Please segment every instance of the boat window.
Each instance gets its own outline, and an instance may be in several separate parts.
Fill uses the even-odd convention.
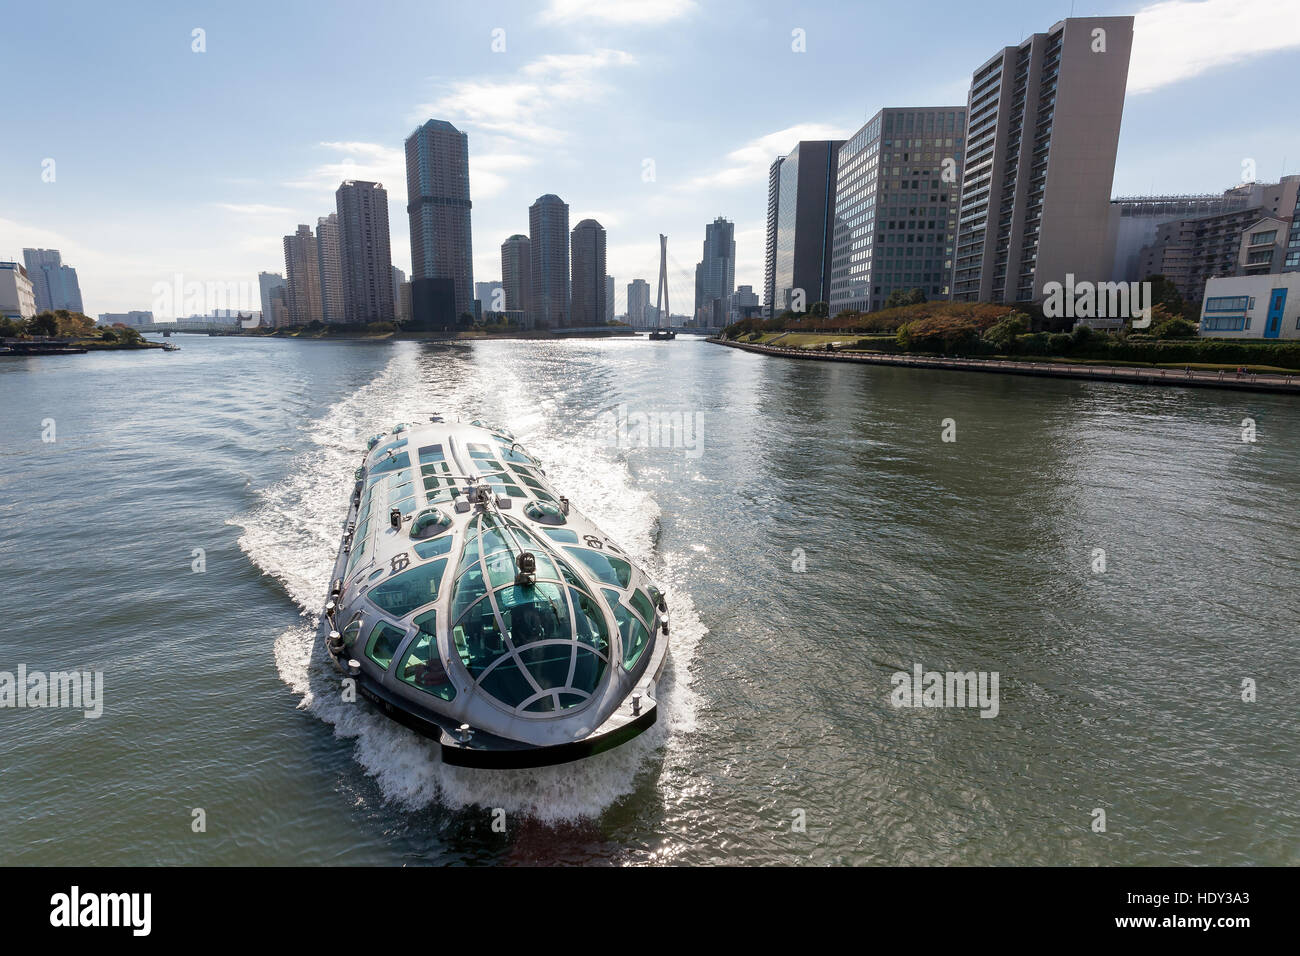
[[[342,642],[346,647],[351,648],[356,642],[360,635],[362,627],[362,622],[359,618],[346,625],[341,634]]]
[[[467,446],[471,458],[478,459],[491,459],[493,456],[493,451],[487,444],[477,443],[469,443]]]
[[[412,497],[408,497],[393,504],[389,507],[396,508],[404,515],[412,513],[416,509],[415,499]]]
[[[612,608],[619,627],[622,647],[623,667],[629,670],[633,668],[649,643],[650,636],[648,630],[634,614],[620,603],[618,592],[605,589],[604,593]]]
[[[452,525],[452,520],[445,512],[435,509],[429,509],[416,516],[411,525],[410,534],[413,539],[431,538],[440,535]]]
[[[520,448],[509,443],[503,443],[499,450],[500,456],[507,461],[513,464],[519,463],[520,464],[530,465],[535,464],[534,460],[526,454]]]
[[[439,583],[447,563],[446,559],[438,559],[401,573],[372,588],[367,595],[371,601],[395,617],[402,617],[419,607],[435,601],[438,595]]]
[[[445,459],[441,443],[418,448],[418,459],[421,465],[425,465],[446,460]]]
[[[609,634],[604,613],[597,599],[575,589],[570,589],[570,594],[575,614],[575,631],[578,641],[594,649],[604,655],[608,655],[609,643]]]
[[[568,544],[576,544],[580,541],[577,533],[569,529],[562,529],[544,528],[544,533],[555,541]]]
[[[534,715],[557,713],[585,703],[608,672],[611,640],[605,610],[579,576],[534,533],[512,518],[487,514],[474,517],[467,532],[470,536],[459,565],[459,575],[452,598],[451,639],[458,655],[483,692],[511,709]],[[516,585],[518,549],[530,550],[536,559],[536,578],[532,585]]]
[[[372,458],[376,460],[385,455],[390,451],[395,451],[406,446],[406,439],[402,438],[383,445],[373,453]]]
[[[585,548],[567,547],[566,550],[583,564],[601,583],[626,589],[631,579],[631,565],[623,559]]]
[[[450,551],[455,538],[451,535],[445,535],[434,539],[414,543],[414,549],[419,557],[423,559],[429,558],[444,554]]]
[[[405,631],[395,626],[381,621],[373,629],[367,644],[366,655],[375,663],[381,667],[387,669],[405,636]]]
[[[389,457],[377,462],[370,470],[368,479],[372,484],[385,474],[403,469],[409,469],[410,465],[409,455],[405,452]],[[408,470],[401,478],[409,478],[410,474]]]
[[[399,679],[416,688],[447,701],[453,700],[457,694],[438,653],[436,633],[436,609],[415,617],[414,623],[418,629],[417,634],[403,658],[397,672]]]
[[[526,505],[523,510],[525,515],[538,523],[550,525],[561,525],[566,523],[566,518],[561,508],[557,505],[541,501],[534,501]]]
[[[629,601],[634,609],[641,615],[647,626],[652,626],[654,622],[654,611],[650,602],[644,593],[638,589],[631,594]]]

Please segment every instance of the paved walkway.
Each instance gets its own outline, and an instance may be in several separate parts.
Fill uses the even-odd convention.
[[[959,358],[830,351],[732,342],[711,337],[710,342],[748,351],[790,358],[967,371],[1121,382],[1133,384],[1223,388],[1240,390],[1300,394],[1300,373],[1238,373],[1231,371],[1192,370],[1139,367],[1080,365],[1041,361]]]

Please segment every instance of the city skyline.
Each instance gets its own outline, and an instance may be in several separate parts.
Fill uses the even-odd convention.
[[[27,148],[0,156],[0,168],[16,186],[0,220],[0,258],[16,258],[24,247],[58,247],[78,268],[89,312],[148,308],[152,285],[179,273],[194,281],[255,283],[258,272],[281,268],[280,237],[329,210],[333,191],[346,178],[381,182],[389,191],[389,220],[406,218],[404,142],[413,127],[435,117],[456,124],[469,138],[476,272],[498,273],[500,243],[526,229],[526,207],[535,196],[553,191],[571,203],[572,220],[595,218],[609,230],[608,273],[618,278],[618,311],[623,311],[625,279],[656,275],[658,231],[668,233],[678,281],[687,284],[700,225],[719,214],[736,223],[736,283],[762,288],[767,165],[803,139],[847,138],[879,109],[963,102],[973,70],[994,51],[1048,28],[1069,10],[1028,12],[995,2],[980,22],[939,35],[924,27],[934,66],[918,76],[907,54],[881,53],[868,86],[855,71],[852,42],[869,15],[846,5],[790,13],[680,2],[612,11],[570,3],[537,11],[523,4],[455,14],[444,26],[459,38],[435,76],[389,51],[383,55],[396,74],[378,82],[355,74],[323,75],[316,99],[262,116],[240,110],[249,90],[288,88],[288,68],[257,52],[290,13],[241,5],[205,16],[203,53],[192,51],[193,16],[169,13],[132,27],[129,45],[144,65],[128,75],[105,59],[127,36],[105,11],[88,10],[71,25],[53,11],[31,10],[30,43],[15,52],[15,74],[32,76],[41,36],[58,34],[75,66],[43,92],[53,109],[28,121]],[[1300,166],[1300,136],[1250,96],[1257,70],[1284,72],[1300,47],[1297,5],[1210,2],[1103,6],[1088,15],[1138,15],[1113,195],[1217,192],[1240,181],[1249,165],[1258,181],[1274,181]],[[658,88],[666,66],[706,69],[715,82],[739,68],[793,56],[782,84],[761,98],[737,96],[726,111],[694,116]],[[324,44],[345,37],[367,51],[416,49],[419,37],[403,21],[433,17],[417,8],[388,11],[363,29],[329,7],[304,37]],[[105,152],[86,159],[77,144],[85,137],[156,139],[162,132],[169,160],[159,165]],[[901,17],[882,23],[903,50],[924,28]],[[54,121],[60,104],[87,114],[84,126],[70,131]],[[211,149],[214,136],[272,145],[268,150]],[[393,264],[410,267],[409,237],[393,229]],[[715,64],[699,52],[725,32],[731,52]],[[142,98],[136,111],[93,110],[105,98],[119,105],[126,94]],[[668,69],[670,87],[695,85],[699,75]],[[630,108],[640,119],[635,125],[609,122]],[[107,189],[108,182],[138,183],[140,190]],[[54,181],[42,181],[46,158],[54,162]],[[158,116],[173,117],[174,129],[157,130]],[[504,50],[492,52],[496,29],[503,30]],[[1268,22],[1268,31],[1251,29],[1252,16]],[[1172,142],[1188,147],[1171,162]],[[665,54],[665,30],[678,42]]]

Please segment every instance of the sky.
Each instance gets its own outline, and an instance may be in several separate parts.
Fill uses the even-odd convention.
[[[570,204],[570,225],[594,217],[607,229],[607,262],[621,313],[632,277],[656,283],[659,232],[667,233],[674,310],[690,309],[705,224],[720,215],[736,222],[736,282],[761,288],[768,164],[803,139],[846,138],[883,106],[964,106],[971,72],[999,50],[1070,15],[1136,15],[1135,33],[1113,195],[1219,192],[1250,175],[1262,181],[1300,171],[1300,135],[1291,88],[1300,63],[1300,0],[1174,0],[1152,4],[984,1],[913,4],[715,0],[371,1],[363,4],[318,2],[22,3],[6,0],[0,46],[8,94],[6,138],[0,156],[0,259],[20,260],[23,247],[56,247],[78,272],[87,314],[154,308],[159,288],[183,283],[244,283],[255,309],[258,272],[284,272],[282,237],[334,210],[334,191],[343,179],[376,180],[388,188],[393,263],[411,272],[402,141],[427,118],[447,119],[469,136],[475,282],[499,279],[501,241],[528,228],[528,207],[540,194],[556,193]]]

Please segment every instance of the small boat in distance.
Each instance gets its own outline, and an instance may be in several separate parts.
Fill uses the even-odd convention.
[[[674,329],[653,329],[649,334],[649,339],[654,341],[669,340],[675,339],[676,333]]]
[[[439,742],[445,763],[468,767],[521,768],[569,762],[611,749],[637,736],[657,720],[657,687],[668,653],[668,613],[665,595],[622,549],[551,487],[541,466],[509,433],[480,424],[451,423],[436,415],[426,424],[398,424],[389,432],[372,437],[358,469],[320,630],[327,653],[360,693],[394,719]]]

